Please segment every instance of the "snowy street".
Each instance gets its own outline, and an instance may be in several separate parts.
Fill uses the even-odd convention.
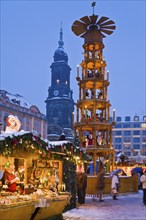
[[[80,205],[75,209],[68,211],[63,214],[64,220],[115,220],[146,220],[146,206],[143,205],[142,199],[143,193],[140,189],[138,193],[133,193],[125,195],[120,195],[118,196],[118,200],[112,200],[111,196],[103,196],[104,202],[99,202],[97,198],[93,199],[92,197],[86,197],[86,203],[82,205]]]

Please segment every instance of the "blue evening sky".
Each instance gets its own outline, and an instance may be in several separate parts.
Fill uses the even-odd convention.
[[[73,89],[73,97],[76,103],[78,96],[78,87],[76,79],[76,66],[81,63],[83,56],[83,39],[74,35],[71,29],[73,22],[87,15],[92,15],[91,0],[58,1],[54,0],[39,1],[35,0],[19,0],[15,1],[11,0],[1,0],[1,50],[0,89],[3,89],[13,94],[19,94],[25,97],[31,103],[37,106],[42,113],[46,114],[46,107],[45,100],[48,94],[48,88],[51,84],[51,71],[50,66],[53,61],[53,55],[58,46],[60,27],[62,22],[63,31],[64,49],[67,54],[69,59],[68,63],[71,68],[71,89]],[[145,0],[98,0],[94,10],[95,15],[106,16],[116,22],[116,29],[113,34],[104,39],[104,46],[105,44],[104,54],[107,65],[106,70],[110,71],[109,99],[111,103],[111,114],[114,107],[116,110],[116,116],[122,116],[131,115],[132,117],[136,114],[141,115],[146,114],[146,69],[145,65],[146,59],[146,23],[146,4]]]

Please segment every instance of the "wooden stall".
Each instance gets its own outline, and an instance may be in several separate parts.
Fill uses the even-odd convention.
[[[72,185],[70,183],[71,178],[75,177],[76,162],[80,159],[86,161],[90,161],[91,157],[81,148],[70,142],[65,140],[55,142],[51,142],[47,140],[43,140],[36,130],[30,131],[32,132],[20,130],[21,124],[17,116],[9,115],[7,119],[8,124],[4,132],[0,136],[0,220],[10,219],[21,220],[22,217],[24,220],[43,219],[61,214],[71,199],[71,207],[75,207],[76,203],[76,177]],[[72,176],[66,174],[68,171],[68,167],[70,167],[70,172]],[[62,165],[67,163],[67,169]],[[69,192],[65,192],[67,188]]]
[[[138,176],[136,175],[132,176],[120,176],[120,184],[119,193],[137,192],[138,192]],[[97,186],[97,177],[95,176],[88,176],[87,181],[87,192],[86,190],[87,195],[89,195],[93,196],[97,195],[96,184]],[[109,176],[105,176],[105,185],[104,192],[102,193],[106,194],[110,194],[111,192],[111,178]]]
[[[0,156],[0,165],[2,170],[6,169],[5,166],[10,164],[14,164],[15,168],[15,172],[19,174],[20,181],[17,183],[17,187],[16,192],[12,193],[7,191],[7,184],[1,185],[0,194],[0,220],[5,220],[9,219],[14,220],[39,220],[51,217],[52,216],[61,215],[65,207],[69,202],[71,197],[70,193],[66,192],[66,187],[62,180],[62,160],[49,160],[41,158],[38,154],[34,154],[17,149],[15,153],[8,157]],[[21,180],[20,174],[23,176]]]
[[[20,167],[24,173],[24,179],[17,183],[17,188],[16,192],[12,193],[8,192],[6,188],[1,188],[0,193],[0,220],[5,220],[9,219],[14,220],[39,220],[47,218],[54,216],[61,215],[65,207],[70,201],[71,195],[69,192],[61,192],[66,190],[65,185],[62,181],[62,162],[57,160],[43,160],[31,155],[27,156],[24,153],[23,156],[19,153],[20,158],[18,158],[18,153],[16,157],[10,157],[6,158],[1,156],[1,167],[7,162],[12,163],[16,165],[18,171],[20,171]],[[20,185],[25,187],[23,191],[20,190]]]
[[[34,202],[18,202],[16,203],[0,205],[0,220],[29,220],[34,212],[35,210]]]

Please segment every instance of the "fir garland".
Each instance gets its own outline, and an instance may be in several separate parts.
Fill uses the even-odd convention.
[[[17,153],[17,151],[23,151],[34,154],[39,154],[40,157],[46,159],[50,159],[61,160],[65,157],[67,157],[70,162],[75,162],[75,161],[77,157],[81,160],[86,161],[90,161],[93,159],[86,153],[85,149],[75,145],[75,143],[67,142],[68,141],[62,142],[59,143],[61,144],[56,145],[51,142],[51,145],[48,140],[45,140],[40,137],[36,132],[15,132],[17,133],[7,134],[5,133],[0,135],[0,155],[5,156],[7,157]]]

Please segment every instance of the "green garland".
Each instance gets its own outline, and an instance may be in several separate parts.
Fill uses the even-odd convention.
[[[9,135],[5,135],[1,134],[0,137],[0,155],[8,157],[14,154],[19,150],[20,151],[24,151],[30,153],[39,154],[41,158],[48,159],[52,159],[61,160],[64,158],[72,162],[75,162],[77,158],[84,161],[90,161],[93,159],[86,153],[85,149],[81,148],[73,143],[69,142],[66,142],[61,145],[55,145],[55,142],[50,144],[49,141],[43,139],[38,135],[32,132],[22,132],[24,133],[18,132],[20,133],[14,133]]]

